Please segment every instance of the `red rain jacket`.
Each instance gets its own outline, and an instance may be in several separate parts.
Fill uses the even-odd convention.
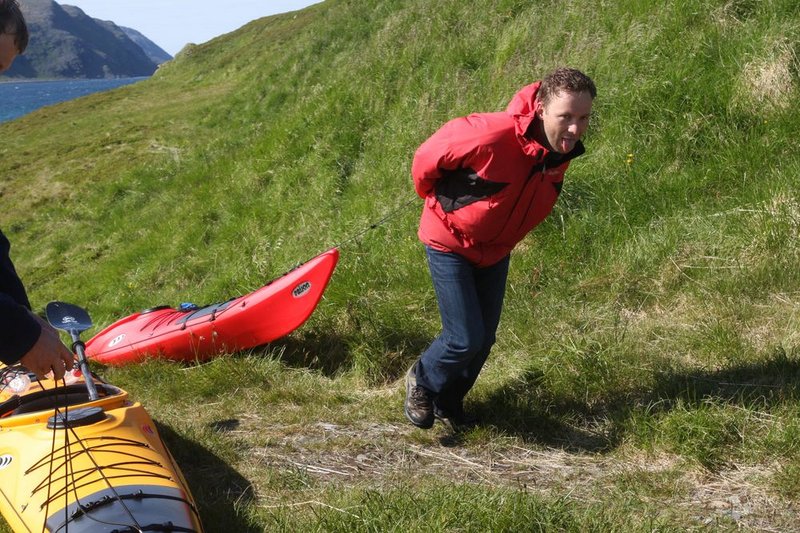
[[[570,161],[585,151],[580,141],[570,153],[562,154],[550,150],[532,139],[532,125],[535,119],[535,97],[540,85],[538,81],[521,89],[514,97],[504,112],[474,114],[449,121],[420,146],[415,155],[412,166],[412,175],[417,193],[425,199],[418,234],[422,242],[439,251],[459,253],[478,267],[490,266],[505,257],[525,235],[549,215],[560,193],[564,175]]]

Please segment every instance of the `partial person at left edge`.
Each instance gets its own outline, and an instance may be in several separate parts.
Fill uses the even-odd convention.
[[[73,355],[61,341],[56,330],[31,311],[31,307],[26,290],[15,269],[10,257],[10,243],[0,229],[0,361],[6,364],[21,364],[41,379],[52,370],[55,380],[61,379],[67,370],[73,367]],[[28,41],[28,32],[26,23],[16,0],[0,0],[0,74],[8,69],[18,55],[25,51]]]

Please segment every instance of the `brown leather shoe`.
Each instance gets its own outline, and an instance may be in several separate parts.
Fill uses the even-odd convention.
[[[416,426],[423,429],[428,429],[432,427],[435,419],[434,415],[433,400],[432,394],[425,388],[416,384],[416,363],[413,364],[406,374],[406,396],[404,406],[404,411],[405,415],[410,422]]]

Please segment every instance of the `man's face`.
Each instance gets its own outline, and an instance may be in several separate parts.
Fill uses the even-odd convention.
[[[553,150],[560,153],[567,153],[571,151],[588,127],[593,100],[589,92],[572,93],[564,91],[552,97],[548,103],[539,109],[539,116],[542,121],[543,129],[548,142]]]
[[[18,53],[18,50],[15,41],[15,37],[13,34],[3,33],[0,36],[0,73],[4,72],[10,67]]]

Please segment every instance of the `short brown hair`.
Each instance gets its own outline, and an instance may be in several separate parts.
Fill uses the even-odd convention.
[[[576,69],[563,67],[557,69],[543,79],[537,95],[542,104],[545,105],[554,97],[558,95],[563,91],[574,93],[588,92],[594,100],[597,94],[594,82],[587,75]]]
[[[25,20],[17,0],[0,0],[0,34],[7,34],[14,35],[14,39],[17,49],[20,54],[24,52],[27,47],[29,39],[29,34]]]

